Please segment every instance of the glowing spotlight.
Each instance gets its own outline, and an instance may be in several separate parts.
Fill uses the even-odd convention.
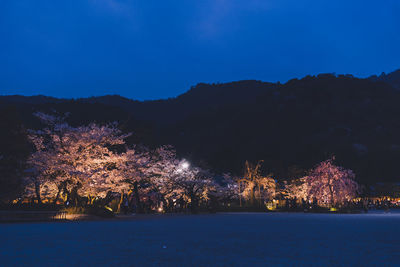
[[[190,165],[189,163],[185,161],[186,162],[183,162],[181,167],[183,168],[181,169],[187,169],[191,166]]]

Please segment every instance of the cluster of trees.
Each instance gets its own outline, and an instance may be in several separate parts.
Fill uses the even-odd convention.
[[[333,159],[322,162],[313,169],[305,177],[280,184],[271,175],[261,175],[262,160],[254,165],[246,161],[244,175],[239,177],[228,174],[218,176],[203,168],[192,166],[184,159],[178,158],[172,146],[162,146],[154,149],[138,146],[127,145],[126,140],[131,134],[122,132],[116,123],[100,125],[94,123],[84,126],[73,127],[65,122],[65,117],[59,117],[41,113],[34,114],[47,126],[42,129],[29,131],[29,139],[36,149],[27,159],[23,180],[24,189],[22,199],[30,199],[40,203],[45,200],[55,203],[60,202],[77,205],[100,203],[104,205],[117,196],[122,204],[124,198],[132,201],[139,212],[150,202],[152,208],[170,212],[177,204],[194,212],[200,207],[215,207],[219,204],[229,204],[236,203],[242,206],[264,206],[266,202],[279,198],[292,198],[308,200],[317,200],[320,205],[333,206],[352,200],[359,192],[359,187],[355,181],[353,172],[334,165]]]
[[[243,178],[236,179],[238,183],[239,201],[242,206],[242,198],[251,206],[257,204],[261,206],[267,201],[279,198],[287,201],[291,200],[308,203],[312,202],[320,206],[331,207],[336,207],[350,202],[355,199],[362,189],[355,180],[355,175],[352,170],[345,169],[334,164],[334,157],[318,164],[315,168],[311,169],[306,176],[289,181],[285,181],[280,185],[272,178],[272,174],[265,176],[261,175],[260,169],[262,161],[259,161],[255,166],[246,161],[245,168],[245,173]]]
[[[37,116],[48,126],[43,129],[30,132],[29,137],[35,147],[35,151],[27,160],[29,168],[24,179],[25,188],[24,197],[34,199],[40,203],[44,199],[55,202],[62,201],[77,205],[82,202],[82,196],[86,204],[92,204],[99,199],[109,199],[115,192],[121,196],[135,194],[135,204],[138,209],[142,209],[144,199],[150,200],[154,203],[166,208],[178,200],[182,200],[192,211],[196,210],[202,202],[206,202],[216,197],[222,198],[229,197],[226,190],[222,190],[222,186],[213,179],[213,175],[207,171],[198,167],[191,166],[187,161],[179,159],[171,146],[163,146],[153,150],[142,147],[128,146],[125,141],[130,135],[121,132],[115,123],[100,126],[93,123],[86,126],[73,127],[67,124],[63,118],[37,112]],[[224,188],[230,187],[230,181],[224,181]]]
[[[330,206],[337,206],[352,201],[360,192],[360,187],[354,179],[355,175],[352,170],[345,169],[339,166],[337,166],[333,163],[334,158],[322,162],[309,172],[309,175],[295,180],[285,184],[285,192],[288,197],[311,201],[317,201],[319,205]]]

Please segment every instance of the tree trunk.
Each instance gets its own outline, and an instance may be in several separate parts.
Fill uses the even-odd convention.
[[[53,203],[53,205],[56,205],[57,203],[57,201],[61,192],[62,189],[59,188]]]
[[[40,193],[40,184],[37,182],[35,182],[35,190],[38,203],[39,204],[41,204],[42,203]]]
[[[254,206],[255,202],[254,199],[255,201],[255,192],[254,188],[255,186],[253,185],[250,191],[250,200],[251,206]]]
[[[88,195],[88,205],[93,205],[95,198],[95,196]]]
[[[194,192],[192,191],[190,192],[189,193],[189,194],[191,201],[190,209],[191,213],[196,214],[194,213],[198,213],[197,212],[198,201],[196,196]]]
[[[332,208],[334,205],[334,196],[332,187],[331,182],[331,180],[329,180],[329,188],[331,199],[330,203],[331,205]]]
[[[65,181],[63,182],[61,182],[58,186],[58,191],[54,201],[54,205],[56,205],[58,200],[60,198],[60,194],[62,197],[62,192],[64,189],[64,193],[67,189],[66,188],[66,184],[67,182]]]
[[[242,207],[242,200],[241,195],[240,184],[241,184],[239,181],[239,199],[240,207]]]
[[[115,212],[120,213],[121,207],[123,200],[124,194],[122,191],[120,198],[120,202],[119,200],[117,211]]]
[[[139,195],[138,190],[138,183],[136,180],[134,183],[134,191],[136,202],[137,209],[137,213],[143,213],[143,211]]]

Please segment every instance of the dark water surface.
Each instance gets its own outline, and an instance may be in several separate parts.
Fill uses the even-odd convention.
[[[174,216],[165,216],[159,215],[140,217],[122,221],[99,221],[52,223],[0,224],[0,266],[400,266],[400,213],[382,214],[313,214],[291,213],[227,213],[225,214]]]

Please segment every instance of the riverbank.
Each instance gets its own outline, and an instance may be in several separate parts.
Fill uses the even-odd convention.
[[[250,211],[243,211],[223,211],[215,213],[200,213],[196,214],[186,213],[163,213],[141,214],[116,214],[112,217],[106,217],[89,214],[69,214],[65,212],[57,211],[0,211],[0,223],[19,223],[52,222],[62,222],[85,221],[114,221],[133,220],[154,219],[166,217],[176,217],[215,214],[261,214],[265,213],[284,214],[339,214],[383,214],[388,213],[382,210],[372,210],[367,213],[362,212],[358,210],[342,212],[334,211],[322,211],[314,212],[306,211],[308,212],[300,211],[256,211],[258,212]],[[400,214],[400,210],[396,209],[389,211],[389,213],[399,214]]]

